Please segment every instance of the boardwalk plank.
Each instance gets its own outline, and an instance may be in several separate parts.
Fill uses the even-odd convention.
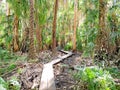
[[[40,86],[39,90],[56,90],[54,78],[54,74],[53,65],[58,63],[64,59],[72,55],[71,51],[70,53],[66,52],[64,52],[69,54],[63,56],[48,63],[44,65],[43,70],[43,71],[41,79]]]
[[[43,70],[42,77],[41,78],[40,89],[38,90],[56,90],[54,79],[54,75],[53,68],[52,64],[45,64]]]

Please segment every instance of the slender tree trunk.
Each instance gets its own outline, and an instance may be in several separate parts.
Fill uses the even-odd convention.
[[[6,15],[7,21],[9,21],[10,17],[9,19],[10,14],[10,10],[9,3],[6,2],[6,7],[7,11],[6,9]],[[8,50],[10,51],[11,49],[11,43],[12,45],[11,41],[8,45],[6,45]],[[11,33],[9,29],[8,31],[8,35],[11,35]],[[11,22],[7,22],[7,26],[6,27],[10,25],[10,23]]]
[[[17,15],[14,16],[14,21],[13,34],[13,51],[15,52],[19,50],[19,46],[18,33],[18,29],[19,21]]]
[[[76,51],[76,35],[77,23],[77,12],[78,0],[74,0],[74,27],[73,40],[73,51]]]
[[[31,59],[35,59],[36,58],[34,44],[34,8],[33,1],[35,0],[29,0],[30,2],[30,18],[29,23],[30,27],[29,32],[29,43],[30,41],[29,45],[28,58]]]
[[[116,16],[115,12],[113,12],[112,17],[114,22],[113,23],[114,31],[117,32],[119,31],[119,25],[117,15]],[[116,52],[118,53],[120,50],[120,37],[116,37],[116,42],[115,40],[116,44]],[[112,5],[116,5],[116,3],[120,2],[116,0],[114,0],[114,4]]]
[[[39,23],[36,23],[36,34],[37,46],[37,50],[35,50],[39,53],[42,49],[42,26],[39,25]]]
[[[53,24],[52,37],[52,49],[53,53],[55,53],[56,45],[56,26],[57,14],[58,4],[58,0],[55,0],[54,9],[54,15]]]
[[[28,23],[24,21],[24,23],[23,21],[24,27],[22,33],[22,40],[20,46],[20,52],[21,50],[23,54],[24,53],[28,52],[28,47],[29,47],[28,43],[29,39],[29,29],[26,23]]]
[[[115,11],[111,12],[111,21],[110,22],[112,26],[111,31],[111,33],[117,33],[118,31],[118,19],[115,12],[113,12]],[[118,52],[120,48],[120,37],[116,36],[115,39],[115,43],[111,45],[111,43],[110,41],[109,48],[110,49],[109,52],[110,50],[112,55],[114,53],[118,53]],[[113,0],[113,6],[118,2],[115,0]]]
[[[39,21],[39,17],[37,7],[35,7],[35,14],[36,28],[36,35],[37,45],[37,49],[36,50],[38,54],[42,49],[42,25],[40,25]],[[37,4],[37,2],[34,3]]]
[[[102,49],[102,51],[105,50],[105,52],[108,48],[108,35],[109,33],[107,31],[106,26],[105,22],[106,24],[106,1],[104,0],[99,0],[99,28],[97,37],[96,46],[96,51],[99,53]]]

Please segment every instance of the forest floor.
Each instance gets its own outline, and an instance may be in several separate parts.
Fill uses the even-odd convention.
[[[18,60],[14,63],[16,63],[16,68],[14,69],[10,72],[8,72],[2,75],[5,79],[9,80],[13,77],[17,77],[18,78],[21,85],[21,90],[28,90],[30,88],[34,88],[34,87],[38,89],[38,88],[40,84],[40,80],[42,73],[44,63],[45,64],[62,56],[65,55],[64,53],[57,51],[55,55],[52,55],[52,52],[48,50],[41,52],[37,57],[37,62],[34,62],[34,61],[30,63],[29,61],[29,63],[25,60]],[[53,66],[54,70],[55,80],[55,85],[57,90],[74,90],[74,88],[77,84],[77,82],[74,77],[74,74],[78,72],[77,67],[93,66],[94,64],[93,65],[93,60],[90,58],[82,58],[81,54],[82,53],[78,52],[69,57],[56,64]],[[18,53],[17,54],[22,57],[26,57],[26,54],[22,54]]]
[[[60,63],[56,65],[54,65],[55,69],[54,68],[55,74],[55,79],[57,90],[74,90],[74,88],[77,84],[77,83],[74,78],[74,74],[78,72],[77,71],[75,68],[82,66],[80,67],[84,66],[83,67],[86,65],[87,66],[92,66],[93,65],[92,60],[93,59],[87,58],[81,58],[81,53],[77,53],[71,56],[72,57],[67,58]]]

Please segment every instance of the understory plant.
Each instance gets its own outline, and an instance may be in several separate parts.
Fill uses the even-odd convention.
[[[115,83],[112,77],[109,73],[108,71],[103,70],[103,69],[96,66],[92,66],[92,67],[79,68],[79,72],[74,75],[75,79],[78,81],[78,85],[75,86],[75,90],[81,90],[79,89],[84,90],[117,90],[115,86]]]
[[[3,47],[0,47],[0,48],[0,60],[3,60],[1,61],[5,60],[16,59],[17,58],[14,54],[7,50],[1,48]]]
[[[6,81],[2,78],[0,76],[0,90],[20,90],[20,86],[19,82],[15,79],[12,79],[8,81]]]

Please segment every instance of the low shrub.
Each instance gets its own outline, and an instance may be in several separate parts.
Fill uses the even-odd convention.
[[[16,80],[18,79],[12,79],[8,81],[5,81],[4,79],[0,77],[0,90],[20,90],[20,85],[18,81]]]
[[[114,80],[113,79],[109,73],[108,71],[103,70],[103,69],[96,66],[92,66],[92,67],[79,68],[79,72],[74,75],[74,78],[78,81],[78,85],[75,86],[76,89],[74,90],[81,90],[79,89],[84,90],[117,90],[115,86]]]

